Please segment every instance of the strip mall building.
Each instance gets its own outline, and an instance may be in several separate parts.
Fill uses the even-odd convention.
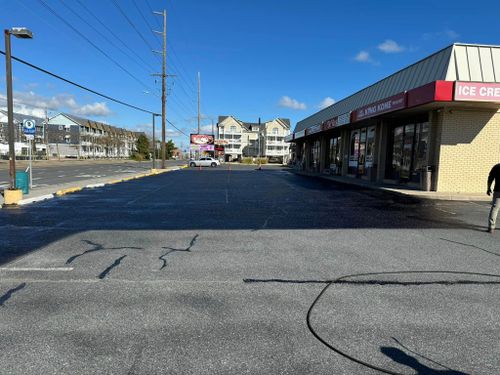
[[[374,183],[394,183],[441,192],[485,193],[488,174],[492,166],[500,161],[500,46],[454,44],[320,111],[297,123],[294,133],[286,139],[295,144],[294,155],[296,167],[311,172],[326,173],[365,179]]]

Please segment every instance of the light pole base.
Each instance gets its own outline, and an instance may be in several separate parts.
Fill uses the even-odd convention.
[[[18,189],[12,190],[8,189],[4,189],[4,205],[16,205],[19,201],[23,199],[23,195],[22,190]]]

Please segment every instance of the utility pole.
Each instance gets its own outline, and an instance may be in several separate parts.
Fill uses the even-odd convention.
[[[48,132],[49,122],[48,111],[46,107],[45,112],[45,119],[44,134],[44,138],[46,146],[46,159],[49,160],[49,136]]]
[[[152,159],[153,169],[157,168],[156,167],[156,147],[155,128],[155,118],[156,114],[153,113],[152,116],[152,123],[153,127],[152,131],[153,143],[153,152]]]
[[[166,49],[166,10],[163,10],[163,12],[154,12],[154,14],[163,16],[163,32],[153,31],[159,34],[162,34],[163,38],[163,48],[162,55],[163,59],[162,64],[162,71],[161,75],[162,79],[162,133],[161,156],[162,160],[161,165],[161,169],[165,169],[166,149],[166,112]],[[158,52],[157,50],[152,52]],[[158,73],[153,75],[159,75]]]
[[[198,72],[198,134],[200,134],[200,72]]]

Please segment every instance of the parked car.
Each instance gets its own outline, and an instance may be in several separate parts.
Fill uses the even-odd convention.
[[[221,164],[220,163],[217,159],[216,159],[209,157],[204,157],[197,160],[190,160],[189,165],[191,167],[195,167],[199,166],[201,167],[206,166],[215,167]]]

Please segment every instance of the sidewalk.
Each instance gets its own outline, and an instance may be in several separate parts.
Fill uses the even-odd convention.
[[[88,189],[101,187],[108,185],[140,178],[146,177],[177,170],[184,168],[183,166],[172,166],[163,170],[159,169],[149,171],[144,173],[136,174],[131,173],[119,175],[109,176],[101,178],[97,178],[81,180],[60,184],[31,189],[29,194],[24,195],[22,200],[17,204],[24,205],[60,196],[88,188]],[[0,209],[3,202],[3,196],[0,194]]]
[[[447,200],[464,201],[486,201],[490,202],[492,198],[485,194],[463,193],[445,193],[430,191],[428,192],[415,189],[408,187],[402,187],[399,185],[381,184],[377,184],[364,180],[356,178],[340,176],[334,176],[308,172],[295,170],[290,168],[289,172],[301,175],[320,178],[337,182],[339,183],[352,185],[362,187],[369,189],[386,191],[392,193],[422,199]]]

